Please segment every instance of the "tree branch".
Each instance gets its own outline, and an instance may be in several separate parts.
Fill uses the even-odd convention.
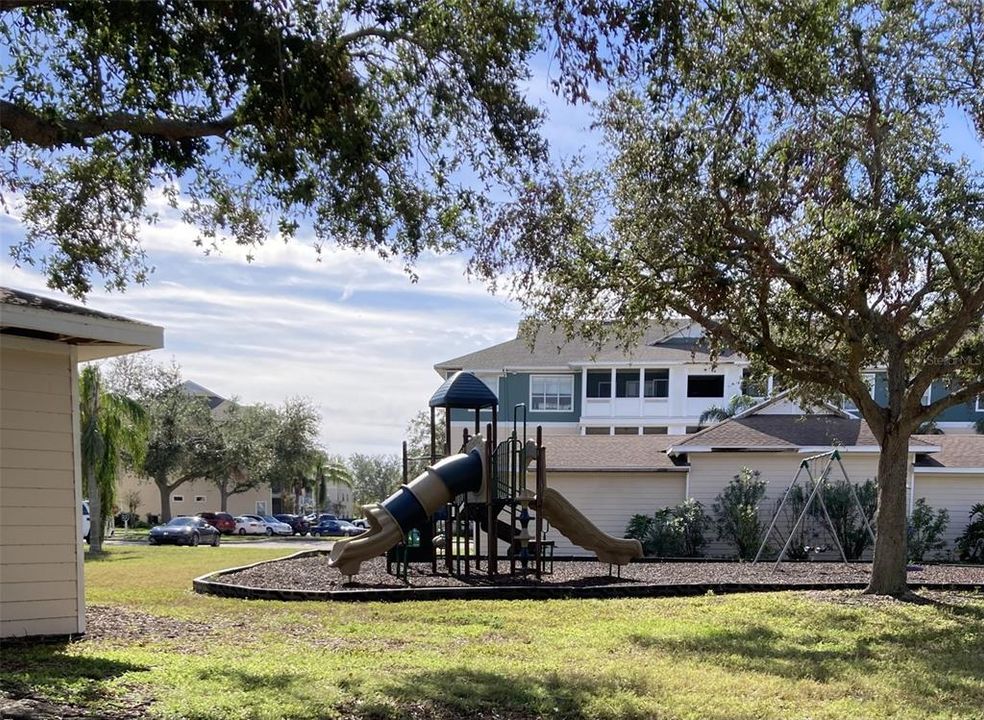
[[[81,145],[86,139],[107,133],[121,131],[136,135],[158,136],[172,141],[215,136],[223,136],[241,124],[230,114],[215,121],[199,121],[139,116],[123,113],[112,113],[104,117],[79,119],[50,120],[32,111],[5,100],[0,100],[0,128],[8,131],[14,140],[38,147],[57,147],[67,145]]]

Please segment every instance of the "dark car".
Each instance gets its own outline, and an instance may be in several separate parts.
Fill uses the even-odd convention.
[[[219,546],[221,534],[219,530],[200,517],[176,517],[164,525],[159,525],[151,529],[148,539],[149,544],[154,545],[171,543],[181,545],[198,546],[202,541],[214,546]]]
[[[235,519],[231,514],[224,512],[203,512],[196,515],[203,519],[222,533],[231,535],[236,531],[236,524]]]
[[[304,535],[308,534],[310,530],[310,526],[306,519],[302,515],[286,514],[279,514],[274,516],[277,519],[290,525],[295,535]]]
[[[324,520],[317,525],[311,528],[311,534],[318,536],[352,536],[360,534],[364,531],[354,526],[347,522],[336,520]]]

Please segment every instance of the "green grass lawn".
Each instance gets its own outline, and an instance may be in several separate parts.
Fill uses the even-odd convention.
[[[193,594],[190,579],[208,571],[274,557],[278,551],[255,548],[118,547],[86,565],[88,605],[123,629],[69,645],[7,646],[2,653],[2,686],[13,697],[28,695],[88,710],[95,717],[124,716],[120,708],[164,718],[694,718],[984,718],[984,596],[949,597],[942,603],[846,604],[803,594],[753,594],[682,599],[335,604],[229,600]]]

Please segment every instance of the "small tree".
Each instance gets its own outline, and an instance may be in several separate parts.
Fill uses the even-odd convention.
[[[853,488],[849,480],[842,479],[837,481],[825,483],[823,490],[823,498],[838,538],[848,558],[854,560],[861,558],[864,552],[871,544],[871,539],[864,519],[873,524],[877,505],[877,486],[873,479],[869,479]],[[815,514],[821,512],[820,507],[815,507],[810,509]],[[861,506],[860,511],[855,500],[855,493]]]
[[[706,530],[710,524],[710,520],[705,513],[703,504],[693,498],[689,498],[675,508],[674,513],[680,522],[682,531],[682,555],[689,557],[698,557],[703,555],[703,550],[706,544]]]
[[[956,543],[961,561],[968,562],[984,562],[984,503],[977,503],[970,510],[970,521],[963,534],[957,538]]]
[[[941,509],[937,511],[927,504],[925,498],[919,498],[915,502],[908,526],[908,559],[913,562],[921,562],[928,551],[935,550],[941,550],[945,545],[945,541],[941,539],[949,522],[949,515],[947,509]]]
[[[175,365],[163,366],[146,359],[120,358],[111,367],[108,377],[113,388],[138,402],[146,410],[148,422],[148,438],[146,454],[136,468],[139,473],[153,480],[160,494],[161,510],[161,521],[166,522],[171,519],[170,498],[175,489],[192,480],[212,477],[221,458],[221,441],[206,399],[189,394],[183,387],[179,368]]]
[[[116,502],[116,485],[119,471],[123,465],[139,465],[144,459],[147,449],[148,418],[143,407],[126,396],[106,391],[100,371],[96,366],[88,366],[82,370],[79,377],[81,465],[89,499],[90,515],[90,552],[101,553],[104,528],[103,511],[111,514]]]
[[[355,453],[349,457],[349,464],[351,471],[355,504],[362,505],[378,502],[389,496],[400,484],[402,475],[400,459],[393,455],[370,455]]]
[[[254,489],[269,479],[275,459],[274,442],[278,428],[279,416],[275,409],[262,405],[243,406],[231,402],[216,425],[221,443],[216,464],[208,477],[220,492],[220,510],[227,511],[229,497]]]
[[[758,548],[763,529],[759,513],[759,505],[764,497],[767,483],[760,478],[760,473],[743,466],[722,493],[718,495],[712,507],[716,519],[718,539],[732,542],[736,545],[739,559],[746,560],[753,558]]]

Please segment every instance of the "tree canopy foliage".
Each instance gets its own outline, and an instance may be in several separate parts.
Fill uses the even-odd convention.
[[[980,148],[984,131],[984,6],[970,1],[767,3],[685,1],[660,5],[629,0],[570,6],[594,5],[599,21],[573,28],[566,68],[576,83],[611,82],[599,114],[611,154],[607,166],[595,172],[570,167],[528,187],[494,227],[487,254],[489,274],[518,269],[516,290],[530,312],[580,334],[635,333],[651,319],[686,316],[704,327],[713,350],[733,350],[776,370],[785,386],[796,384],[803,398],[850,397],[882,444],[879,475],[879,535],[872,586],[893,594],[905,589],[905,479],[908,438],[919,424],[984,392],[984,168],[946,142],[956,131]],[[862,375],[869,368],[886,368],[888,403],[877,405]],[[933,381],[942,381],[950,391],[923,406],[923,395]],[[610,56],[599,48],[602,39],[621,38],[622,50]]]
[[[275,234],[287,239],[309,225],[318,248],[326,241],[402,257],[410,264],[423,248],[454,249],[487,208],[489,192],[516,183],[519,172],[544,158],[545,146],[537,134],[540,112],[523,98],[528,58],[538,45],[537,17],[525,2],[448,0],[405,3],[388,0],[315,0],[190,3],[173,0],[110,3],[3,0],[0,4],[0,34],[6,49],[0,104],[0,141],[4,149],[0,191],[21,216],[27,236],[12,249],[17,262],[42,264],[51,286],[82,297],[100,276],[113,289],[145,280],[150,268],[139,240],[141,224],[154,220],[160,208],[150,197],[152,189],[199,230],[199,244],[211,249],[227,238],[248,249]]]

